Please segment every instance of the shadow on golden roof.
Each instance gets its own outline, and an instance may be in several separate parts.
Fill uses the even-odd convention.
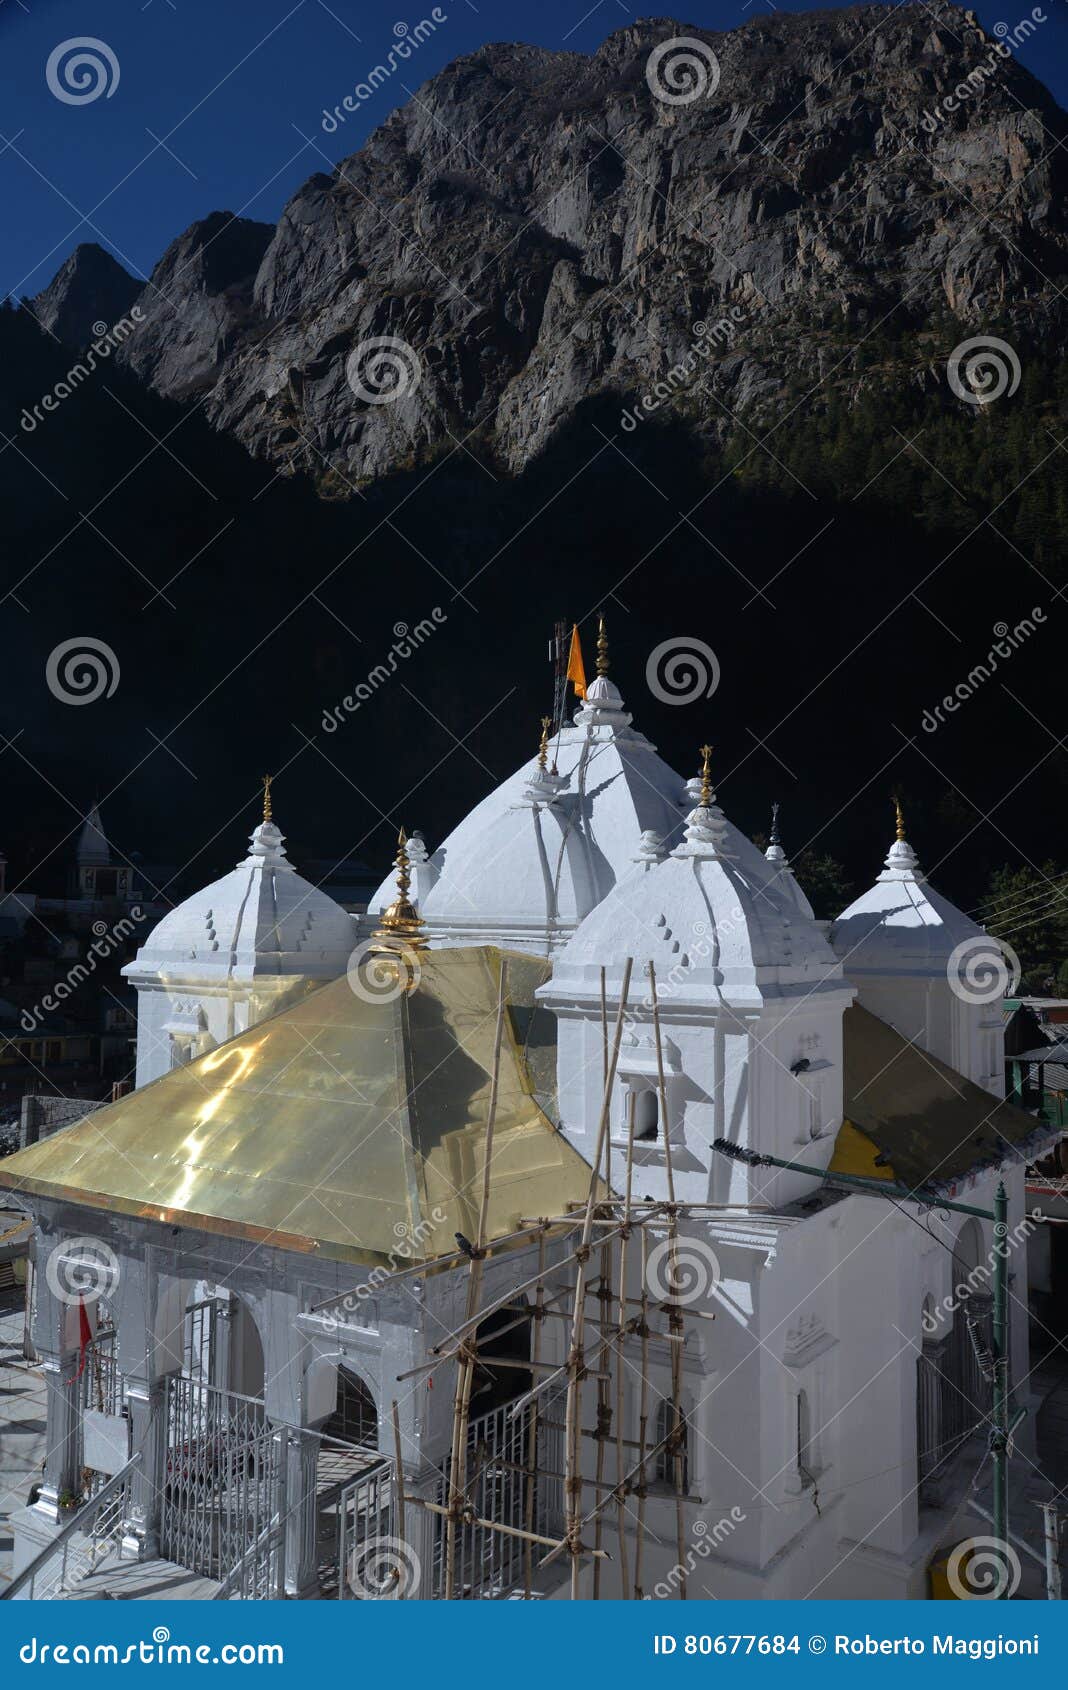
[[[533,1000],[549,969],[539,959],[486,947],[420,952],[414,981],[400,968],[383,978],[356,969],[246,1033],[0,1164],[0,1185],[353,1262],[382,1263],[407,1238],[410,1261],[431,1260],[452,1251],[454,1232],[472,1232],[478,1215],[502,961],[507,956],[506,1014],[496,1111],[488,1243],[514,1232],[519,1216],[562,1214],[571,1200],[584,1200],[590,1172],[554,1125],[555,1033],[553,1017]]]

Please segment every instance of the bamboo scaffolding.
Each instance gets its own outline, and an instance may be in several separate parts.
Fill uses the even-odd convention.
[[[599,1375],[597,1385],[596,1427],[597,1445],[594,1483],[597,1489],[603,1488],[607,1441],[611,1422],[611,1410],[609,1400],[611,1379]],[[603,1368],[606,1349],[604,1324],[610,1317],[612,1264],[614,1243],[602,1240],[600,1251],[600,1278],[596,1293],[601,1305],[601,1320],[596,1323],[603,1339],[599,1366]],[[606,1001],[606,972],[603,966],[600,972],[602,1044],[603,1059],[602,1084],[607,1081],[608,1052]],[[605,1164],[604,1185],[606,1192],[611,1190],[611,1132],[605,1137]],[[593,1600],[601,1600],[601,1560],[595,1558],[593,1572]],[[599,1515],[595,1527],[594,1549],[601,1550],[603,1542],[603,1520]]]
[[[655,965],[650,959],[648,969],[659,1098],[659,1115],[665,1151],[665,1168],[668,1190],[669,1290],[670,1306],[668,1312],[669,1330],[680,1339],[670,1350],[672,1420],[671,1449],[675,1499],[677,1548],[679,1575],[679,1600],[685,1600],[687,1596],[685,1553],[685,1512],[686,1460],[685,1449],[686,1431],[682,1408],[682,1351],[684,1336],[682,1308],[677,1300],[680,1284],[678,1269],[678,1209],[675,1192],[670,1125],[668,1114]]]
[[[405,1279],[439,1272],[453,1266],[462,1265],[469,1260],[467,1253],[459,1250],[442,1256],[431,1258],[377,1278],[375,1282],[377,1291],[388,1291]],[[574,1228],[575,1216],[564,1216],[557,1219],[539,1217],[520,1220],[517,1230],[493,1240],[487,1248],[490,1254],[512,1244],[530,1239],[535,1230],[559,1225]],[[314,1315],[324,1313],[351,1298],[358,1298],[364,1287],[352,1287],[310,1307],[308,1313]]]
[[[638,1505],[635,1552],[634,1600],[643,1600],[642,1578],[646,1503],[648,1480],[645,1456],[648,1423],[649,1357],[648,1296],[648,1233],[643,1229],[641,1233],[642,1265],[642,1307],[639,1331],[641,1343],[641,1374],[639,1412],[639,1472],[637,1489]]]
[[[627,1267],[628,1245],[631,1229],[631,1213],[635,1111],[636,1096],[631,1090],[628,1101],[628,1132],[623,1229],[619,1247],[619,1290],[616,1369],[616,1446],[617,1526],[620,1548],[621,1598],[626,1599],[628,1584],[628,1558],[626,1540],[626,1500],[623,1485],[624,1463],[622,1439],[624,1427],[625,1389],[623,1352],[627,1323]]]
[[[454,1593],[457,1526],[462,1519],[466,1484],[467,1448],[472,1389],[478,1354],[476,1345],[462,1345],[458,1363],[454,1399],[452,1446],[449,1473],[449,1499],[446,1522],[445,1600],[452,1600]],[[497,1107],[507,981],[507,961],[502,957],[495,1032],[493,1064],[488,1104],[481,1197],[474,1250],[470,1254],[467,1305],[468,1322],[479,1309],[488,1218],[494,1133]]]
[[[524,1518],[527,1531],[532,1533],[535,1501],[537,1446],[539,1431],[539,1405],[536,1401],[528,1427],[527,1460],[529,1471],[524,1502]],[[532,1362],[539,1367],[544,1318],[546,1313],[544,1295],[544,1281],[538,1287],[535,1298]],[[533,1547],[528,1541],[524,1553],[524,1598],[529,1601],[532,1595],[533,1569]],[[539,1272],[545,1272],[545,1238],[544,1232],[539,1240]]]
[[[541,1273],[536,1273],[482,1309],[472,1318],[468,1319],[452,1332],[448,1333],[430,1351],[446,1360],[458,1352],[451,1351],[445,1356],[446,1346],[463,1338],[471,1330],[499,1308],[515,1301],[529,1290],[534,1289],[543,1277]],[[578,1251],[574,1252],[551,1266],[546,1272],[556,1273],[578,1261],[583,1245]],[[568,1285],[563,1289],[571,1291],[572,1286]],[[588,1240],[585,1247],[588,1254]]]
[[[566,1543],[571,1561],[571,1600],[578,1600],[580,1575],[581,1452],[578,1422],[579,1387],[583,1376],[586,1273],[589,1259],[593,1215],[605,1138],[608,1128],[614,1084],[632,968],[632,959],[628,958],[625,964],[610,1060],[606,1074],[596,1145],[591,1160],[591,1177],[579,1248],[575,1253],[576,1260],[574,1317],[568,1361],[568,1380],[565,1419],[565,1493]]]
[[[550,1547],[560,1553],[568,1547],[566,1541],[527,1531],[522,1528],[510,1526],[467,1511],[465,1515],[466,1522],[508,1536],[520,1539],[529,1539],[533,1543]],[[447,1506],[414,1495],[408,1500],[413,1504],[447,1519],[449,1510]],[[599,1552],[603,1558],[609,1558],[606,1551]]]
[[[608,1505],[613,1498],[618,1487],[614,1488],[584,1516],[580,1524],[585,1526],[595,1519],[597,1512]],[[539,1564],[539,1569],[548,1566],[570,1547],[566,1537],[553,1547],[553,1549]],[[650,1461],[672,1442],[672,1434],[670,1431],[654,1445],[642,1459]],[[636,1463],[625,1477],[623,1487],[628,1487],[640,1469],[640,1463]],[[692,1502],[698,1502],[698,1498],[688,1498]]]

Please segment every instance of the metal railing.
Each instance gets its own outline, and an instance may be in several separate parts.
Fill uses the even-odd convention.
[[[507,1403],[470,1422],[465,1491],[466,1512],[455,1537],[455,1588],[459,1599],[498,1599],[524,1579],[527,1551],[523,1540],[478,1524],[479,1518],[540,1534],[552,1533],[560,1520],[558,1485],[545,1479],[543,1471],[557,1472],[562,1458],[555,1429],[546,1423],[548,1404],[541,1413],[533,1467],[530,1461],[531,1406],[512,1418],[512,1404]],[[441,1516],[433,1570],[433,1599],[443,1599],[445,1586],[445,1522]],[[449,1496],[448,1463],[438,1499],[445,1506]]]
[[[286,1522],[285,1489],[285,1459],[280,1462],[276,1510],[272,1517],[224,1579],[213,1600],[268,1600],[285,1598],[285,1544]]]
[[[165,1380],[163,1405],[164,1441],[160,1529],[161,1554],[179,1565],[211,1579],[224,1579],[231,1568],[241,1564],[284,1511],[279,1502],[284,1480],[283,1434],[269,1422],[262,1400],[227,1392],[175,1373]]]
[[[0,1600],[21,1597],[39,1600],[54,1599],[89,1576],[116,1547],[127,1511],[129,1481],[142,1458],[140,1450],[62,1528],[54,1540],[0,1594]]]
[[[396,1554],[396,1491],[393,1459],[384,1457],[343,1487],[339,1497],[337,1555],[338,1566],[337,1595],[339,1599],[380,1599],[395,1596],[397,1591],[389,1579],[398,1569]]]

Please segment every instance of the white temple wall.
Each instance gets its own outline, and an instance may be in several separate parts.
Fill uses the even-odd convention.
[[[187,1062],[205,1054],[321,986],[325,981],[302,976],[268,977],[255,983],[223,977],[219,982],[206,982],[202,976],[133,977],[138,996],[136,1062],[136,1085],[138,1089]]]

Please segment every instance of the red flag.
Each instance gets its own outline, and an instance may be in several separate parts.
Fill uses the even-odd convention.
[[[84,1371],[88,1346],[92,1341],[93,1333],[84,1299],[79,1299],[79,1365],[75,1378],[79,1381]]]

